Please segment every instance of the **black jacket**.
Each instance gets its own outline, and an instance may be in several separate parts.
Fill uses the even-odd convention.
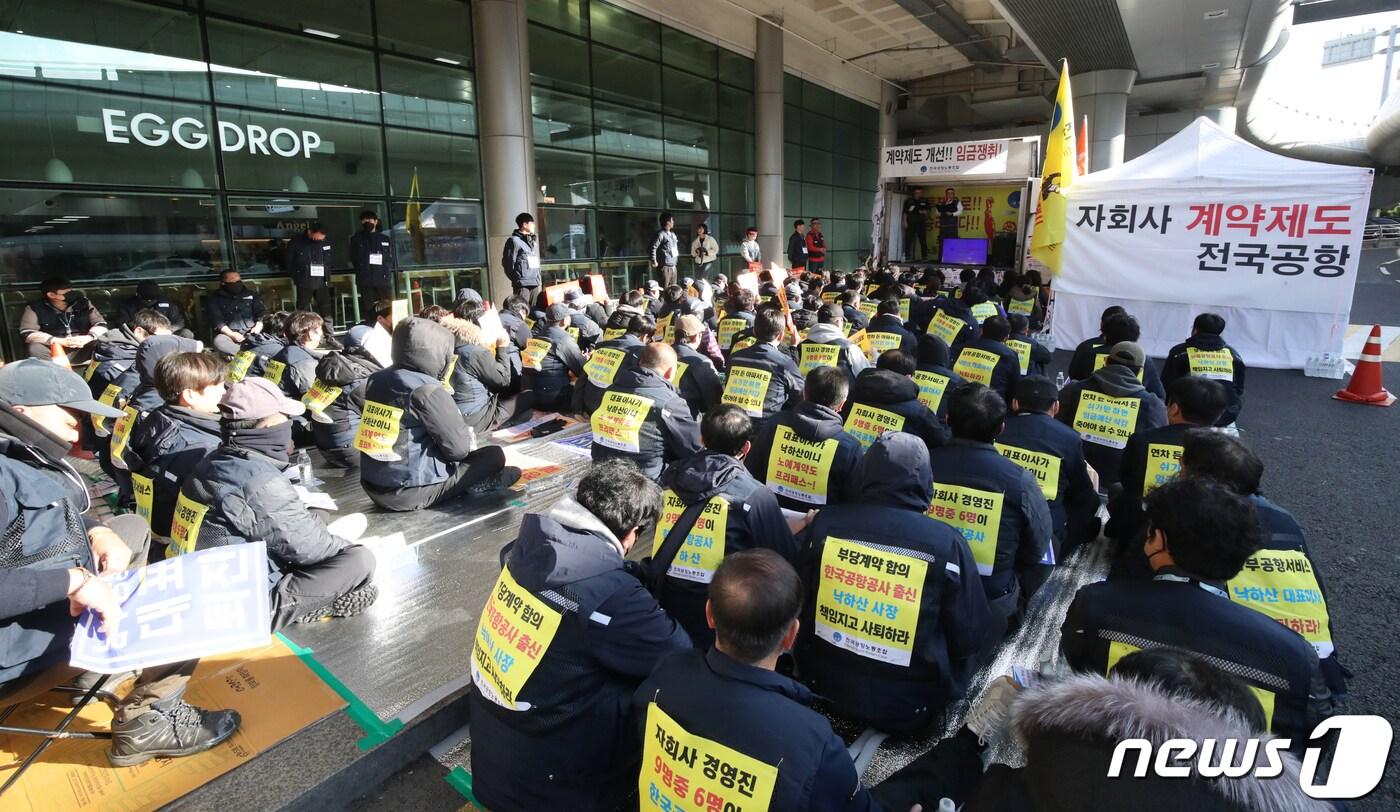
[[[898,315],[885,314],[876,316],[870,320],[867,328],[867,334],[874,344],[876,334],[887,334],[895,337],[899,342],[892,346],[885,346],[885,341],[876,345],[879,350],[898,349],[912,357],[917,357],[918,345],[916,336],[908,330]],[[876,352],[876,360],[880,353]]]
[[[658,479],[665,464],[688,457],[700,450],[700,430],[687,405],[672,384],[650,369],[636,367],[618,373],[591,419],[593,431],[592,460],[599,461],[613,457],[629,458],[649,477]]]
[[[140,382],[133,368],[140,342],[127,326],[120,326],[105,333],[93,342],[93,357],[85,373],[90,391],[95,399],[117,408],[121,408]],[[94,415],[84,416],[93,430],[95,440],[90,449],[105,453],[109,441],[112,419]]]
[[[755,784],[754,799],[761,805],[744,805],[779,812],[872,812],[879,809],[862,784],[841,738],[837,736],[824,716],[808,707],[815,699],[811,692],[788,677],[734,660],[715,648],[706,653],[691,651],[667,657],[635,692],[634,715],[645,753],[657,755],[651,762],[642,764],[642,781],[679,809],[673,784],[668,787],[663,777],[684,753],[673,755],[658,744],[681,731],[733,750],[762,765],[776,769],[776,777],[766,805]],[[696,769],[705,763],[705,755],[696,754]],[[662,721],[661,713],[672,721]]]
[[[1053,361],[1052,353],[1037,341],[1027,335],[1018,336],[1014,335],[1007,340],[1006,345],[1016,352],[1020,363],[1020,375],[1045,375]]]
[[[791,353],[769,342],[762,342],[733,353],[729,359],[725,389],[721,402],[736,405],[745,410],[751,417],[761,421],[800,401],[803,388],[803,379]]]
[[[469,323],[460,321],[451,328],[454,333],[454,362],[449,380],[455,402],[463,417],[480,438],[489,432],[495,420],[499,398],[509,389],[511,381],[511,352],[509,347],[486,347],[479,342],[480,330]]]
[[[490,659],[492,629],[484,622],[478,631],[470,669],[477,690],[471,694],[473,792],[484,806],[502,812],[544,810],[611,810],[636,793],[639,758],[638,743],[629,722],[631,698],[639,683],[667,653],[690,649],[690,641],[681,627],[664,612],[638,578],[624,569],[623,551],[617,539],[598,518],[567,496],[543,514],[526,514],[517,537],[501,554],[511,579],[559,618],[552,638],[535,635],[545,646],[532,673],[512,702],[493,689],[491,676],[478,662]]]
[[[787,256],[790,266],[797,268],[804,267],[807,261],[808,253],[805,236],[794,231],[790,233],[787,245]]]
[[[1107,536],[1121,543],[1134,541],[1144,529],[1145,519],[1142,500],[1147,492],[1173,478],[1179,473],[1183,439],[1186,431],[1197,427],[1183,423],[1167,425],[1132,435],[1124,449],[1119,469],[1121,489],[1113,495],[1108,504],[1110,518],[1104,532]]]
[[[638,358],[646,345],[635,335],[625,334],[619,337],[599,343],[583,366],[584,376],[580,385],[583,413],[591,415],[598,407],[607,388],[613,384],[619,372],[636,368]]]
[[[316,289],[330,284],[332,246],[328,240],[315,241],[303,232],[295,235],[288,241],[287,250],[288,265],[287,270],[295,286],[302,289]]]
[[[751,449],[745,461],[750,472],[776,494],[780,507],[802,512],[824,506],[854,501],[857,491],[856,468],[865,451],[861,443],[844,429],[841,416],[831,409],[804,399],[792,408],[779,413],[753,436]]]
[[[231,383],[250,377],[265,377],[267,363],[278,355],[288,346],[288,342],[280,336],[260,332],[247,334],[237,355],[229,362],[227,380]]]
[[[323,450],[350,448],[357,433],[363,408],[368,377],[380,369],[371,359],[340,352],[329,352],[319,360],[315,371],[317,395],[333,396],[319,411],[313,406],[320,405],[310,393],[302,400],[307,406],[313,433],[317,447]]]
[[[266,309],[258,293],[254,290],[245,286],[241,292],[233,293],[220,286],[205,296],[205,318],[212,335],[218,335],[221,327],[228,326],[231,330],[245,335],[266,314]]]
[[[867,369],[857,379],[844,408],[845,429],[867,449],[882,431],[893,430],[911,433],[923,440],[930,451],[946,443],[945,430],[938,417],[921,402],[919,387],[912,379],[889,370]]]
[[[387,233],[362,229],[349,237],[350,260],[360,284],[381,287],[391,287],[396,264],[392,237]],[[376,264],[371,260],[375,255],[380,261]]]
[[[912,435],[891,431],[877,440],[859,464],[859,499],[822,510],[801,536],[806,550],[802,572],[807,591],[797,655],[804,678],[816,693],[830,700],[840,715],[891,732],[917,731],[940,717],[945,705],[961,697],[978,665],[976,656],[986,639],[992,620],[974,557],[958,531],[925,515],[933,495],[927,452]]]
[[[1075,348],[1067,372],[1067,377],[1072,380],[1085,380],[1094,372],[1095,356],[1101,354],[1099,350],[1107,351],[1105,339],[1101,335],[1097,335],[1080,342]]]
[[[207,455],[221,443],[219,416],[196,412],[175,404],[166,404],[146,414],[133,429],[124,460],[131,473],[137,512],[147,520],[155,534],[169,537],[175,502],[184,480]]]
[[[264,376],[280,386],[286,396],[298,401],[310,390],[316,379],[317,366],[324,353],[308,349],[299,344],[289,343],[265,364]]]
[[[541,275],[539,267],[539,259],[536,234],[525,234],[517,228],[506,241],[503,249],[502,260],[503,271],[512,284],[522,287],[537,287],[541,285]],[[530,307],[534,307],[534,302],[529,302]]]
[[[1161,372],[1161,383],[1165,387],[1178,378],[1188,375],[1196,375],[1219,381],[1225,386],[1229,396],[1228,406],[1217,422],[1216,426],[1226,426],[1234,423],[1241,411],[1247,368],[1239,354],[1218,335],[1197,334],[1171,349]]]
[[[186,320],[182,309],[167,297],[161,296],[153,300],[149,300],[137,295],[125,298],[119,308],[118,314],[121,325],[125,326],[129,325],[137,312],[146,309],[153,309],[170,320],[172,332],[178,332],[186,328]]]
[[[1148,391],[1164,401],[1166,397],[1164,384],[1154,359],[1148,355],[1145,359],[1143,368],[1137,374],[1138,379]],[[1086,360],[1080,362],[1081,368],[1087,364],[1089,372],[1080,378],[1070,375],[1073,380],[1084,380],[1092,377],[1093,373],[1106,366],[1106,357],[1111,347],[1104,344],[1095,344],[1087,351]]]
[[[1060,406],[1057,419],[1074,429],[1085,440],[1084,451],[1086,460],[1099,474],[1101,489],[1105,490],[1120,481],[1120,468],[1123,450],[1133,434],[1167,425],[1166,409],[1162,400],[1148,391],[1127,366],[1110,364],[1093,373],[1088,380],[1069,382],[1060,392]],[[1135,409],[1137,418],[1130,417]],[[1094,393],[1086,397],[1085,392]]]
[[[1057,544],[1056,559],[1061,562],[1078,544],[1090,541],[1097,537],[1099,526],[1097,515],[1099,499],[1086,467],[1082,440],[1073,430],[1046,414],[1020,411],[1007,419],[1003,433],[996,439],[996,447],[1004,456],[1032,473],[1036,478],[1049,504]]]
[[[577,343],[564,329],[556,325],[548,325],[542,320],[536,323],[532,337],[522,352],[523,374],[523,388],[535,390],[537,403],[543,408],[560,401],[565,391],[570,385],[570,373],[576,378],[583,378],[585,361]]]
[[[798,548],[774,495],[748,473],[742,462],[731,456],[706,450],[670,466],[660,480],[666,490],[662,518],[658,523],[652,549],[655,556],[684,510],[699,503],[707,504],[687,533],[684,541],[669,566],[657,593],[662,607],[681,624],[697,647],[705,650],[713,641],[713,632],[707,626],[704,610],[715,569],[726,556],[748,549],[763,548],[773,550],[796,566],[798,562]]]
[[[710,357],[683,343],[677,342],[673,345],[679,361],[674,381],[681,396],[689,405],[693,418],[700,419],[701,415],[719,404],[723,391],[723,385],[715,368],[714,362]]]
[[[952,367],[964,380],[983,384],[1000,394],[1006,404],[1010,405],[1014,389],[1020,378],[1020,362],[1015,350],[1002,342],[984,338],[975,338],[965,343],[958,351],[956,359]]]

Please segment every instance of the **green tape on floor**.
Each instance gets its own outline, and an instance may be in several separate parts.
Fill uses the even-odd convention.
[[[340,680],[314,657],[311,649],[300,646],[279,632],[276,636],[305,664],[321,679],[347,702],[346,713],[367,735],[356,744],[362,751],[370,749],[386,741],[402,729],[405,724],[400,720],[396,719],[386,723]]]
[[[446,781],[455,789],[469,802],[475,807],[482,807],[474,796],[472,776],[463,766],[457,765],[446,775]]]

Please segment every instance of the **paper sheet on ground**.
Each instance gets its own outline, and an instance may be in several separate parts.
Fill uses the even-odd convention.
[[[513,442],[529,436],[529,432],[536,427],[552,420],[561,418],[557,412],[535,417],[523,423],[517,425],[499,429],[491,434],[492,439],[504,442]]]
[[[331,495],[325,492],[311,491],[301,485],[293,485],[302,503],[311,508],[318,508],[333,512],[337,510],[337,505]]]

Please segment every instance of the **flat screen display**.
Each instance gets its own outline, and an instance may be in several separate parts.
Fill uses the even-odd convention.
[[[984,238],[945,238],[942,242],[942,250],[941,261],[947,264],[970,265],[986,265],[988,258],[988,241]]]

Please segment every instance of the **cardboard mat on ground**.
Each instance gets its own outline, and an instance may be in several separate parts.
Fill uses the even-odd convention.
[[[318,677],[279,639],[265,647],[201,660],[184,698],[195,706],[214,709],[233,708],[242,715],[242,726],[234,736],[209,752],[180,759],[155,759],[132,768],[114,768],[107,762],[107,740],[71,740],[55,742],[0,801],[0,807],[10,812],[61,812],[65,810],[152,810],[166,805],[215,778],[251,760],[290,736],[345,706],[345,701]],[[18,726],[55,727],[68,710],[58,704],[65,696],[49,693],[16,712],[9,722]],[[40,742],[36,737],[0,735],[0,782]],[[112,713],[103,703],[93,701],[75,721],[72,730],[109,731]]]

